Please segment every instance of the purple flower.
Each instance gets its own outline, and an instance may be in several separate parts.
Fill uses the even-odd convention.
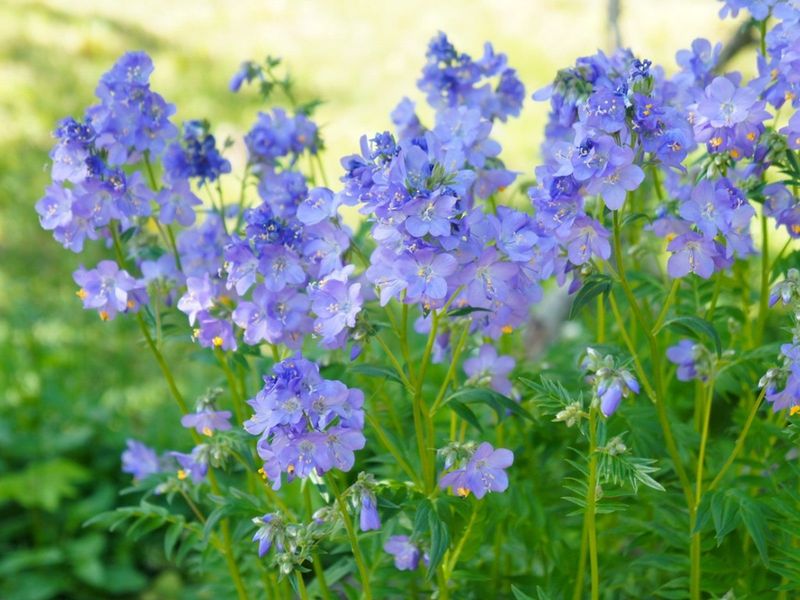
[[[698,345],[690,339],[683,339],[677,344],[668,348],[666,352],[667,358],[672,362],[678,366],[676,378],[681,381],[688,381],[699,378],[698,373],[696,368],[698,356]]]
[[[667,250],[673,253],[668,260],[668,274],[674,278],[680,278],[691,272],[696,274],[705,279],[711,277],[715,269],[715,258],[718,253],[713,242],[694,232],[689,232],[678,236],[668,243]]]
[[[258,529],[253,538],[253,541],[258,541],[259,545],[258,550],[259,557],[263,557],[270,549],[279,531],[279,526],[281,522],[279,515],[276,513],[269,513],[254,519],[254,522],[258,525]]]
[[[310,293],[312,311],[317,315],[314,325],[314,332],[322,337],[322,343],[326,345],[333,343],[338,335],[346,328],[351,328],[355,327],[357,317],[361,310],[363,302],[360,283],[349,284],[345,281],[330,278],[325,280],[318,286],[312,289]]]
[[[399,570],[406,570],[413,571],[418,568],[421,556],[421,552],[418,546],[412,542],[407,536],[392,536],[384,543],[384,550],[393,556],[395,567]]]
[[[202,311],[197,314],[197,326],[193,331],[193,338],[203,347],[227,350],[235,350],[237,347],[232,325],[229,321],[216,318],[212,316],[206,311]]]
[[[245,430],[252,435],[260,436],[257,445],[259,455],[264,461],[264,471],[272,481],[274,490],[281,486],[281,473],[286,473],[290,480],[295,477],[307,478],[312,472],[321,475],[334,468],[345,471],[353,467],[355,451],[364,447],[365,441],[363,434],[363,395],[360,390],[350,389],[340,382],[323,379],[319,374],[319,366],[298,356],[276,363],[273,374],[264,378],[265,385],[255,398],[248,401],[255,413],[244,424]]]
[[[95,269],[90,270],[80,267],[73,275],[74,280],[81,287],[77,293],[85,309],[98,309],[101,320],[112,320],[120,312],[126,312],[136,310],[142,304],[147,302],[147,296],[144,283],[131,277],[125,270],[120,269],[115,261],[104,260],[99,263]]]
[[[161,461],[155,451],[137,440],[128,439],[126,442],[127,448],[122,454],[122,471],[131,474],[135,480],[142,479],[162,471]]]
[[[446,278],[454,273],[457,267],[457,260],[448,253],[437,254],[430,250],[424,250],[412,255],[406,255],[400,258],[397,265],[398,271],[407,281],[407,302],[419,302],[433,306],[440,306],[447,295],[448,287]]]
[[[490,388],[509,397],[512,391],[512,385],[508,378],[508,374],[514,369],[515,361],[511,356],[499,356],[493,345],[483,344],[479,350],[478,356],[464,360],[463,369],[470,379],[480,383],[487,382]]]
[[[697,110],[700,115],[706,118],[711,126],[715,128],[730,127],[746,120],[748,116],[749,111],[759,98],[757,92],[749,87],[737,88],[731,80],[726,77],[716,77],[706,89],[704,98],[700,100]]]
[[[214,305],[215,292],[215,288],[210,279],[207,272],[202,278],[192,277],[187,277],[187,290],[178,302],[177,307],[189,317],[190,325],[194,325],[198,314],[202,311],[206,311]]]
[[[244,340],[247,344],[256,345],[263,341],[275,344],[283,343],[290,347],[296,347],[304,334],[311,330],[311,320],[308,314],[310,304],[309,297],[289,288],[277,293],[272,293],[263,286],[256,286],[252,296],[252,302],[246,301],[240,302],[232,314],[233,321],[245,330]]]
[[[487,492],[504,492],[508,486],[508,478],[504,470],[512,465],[514,457],[512,451],[505,449],[495,449],[487,442],[480,444],[464,468],[454,470],[446,474],[440,479],[439,484],[441,489],[453,488],[457,496],[466,497],[471,492],[480,500]]]
[[[200,434],[211,436],[214,431],[223,431],[231,429],[230,421],[231,415],[231,411],[216,411],[207,409],[197,412],[184,415],[181,419],[182,426],[186,428],[193,428]]]
[[[338,204],[332,191],[326,188],[318,187],[310,190],[306,199],[301,202],[297,208],[297,217],[299,221],[306,225],[314,225],[335,216]]]
[[[185,227],[192,225],[196,218],[194,207],[203,203],[192,191],[187,179],[172,181],[169,187],[165,187],[156,195],[156,200],[160,206],[159,220],[166,225],[175,222]]]
[[[298,286],[306,282],[306,274],[303,268],[303,264],[296,252],[284,246],[270,245],[262,249],[259,267],[259,271],[264,275],[264,285],[270,292],[279,292],[288,286]]]
[[[205,456],[205,446],[199,445],[194,448],[190,454],[175,452],[170,452],[169,455],[176,459],[180,467],[177,473],[178,478],[182,480],[189,478],[196,484],[202,483],[208,471],[208,466]]]
[[[164,157],[164,168],[169,179],[173,181],[194,178],[199,179],[201,187],[205,182],[216,180],[220,175],[231,171],[231,166],[229,161],[223,158],[216,148],[214,136],[210,134],[208,122],[195,120],[184,122],[181,143],[174,143],[169,146]]]
[[[380,517],[377,508],[376,499],[375,494],[365,489],[361,494],[360,529],[364,531],[376,530],[380,529],[381,525]]]
[[[581,265],[590,261],[593,254],[607,261],[611,254],[610,234],[600,223],[587,216],[581,216],[574,221],[567,245],[567,251],[570,262],[576,265]]]
[[[434,237],[448,236],[451,232],[451,226],[450,219],[455,215],[456,197],[447,195],[442,195],[429,198],[419,198],[405,206],[405,211],[408,216],[404,223],[406,231],[413,236],[419,238],[429,234]]]

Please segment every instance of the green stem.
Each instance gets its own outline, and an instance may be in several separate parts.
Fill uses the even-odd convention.
[[[137,313],[137,320],[146,342],[157,362],[166,381],[171,394],[177,403],[180,409],[182,414],[186,414],[190,411],[182,395],[178,389],[173,376],[162,354],[157,347],[149,331],[148,327],[140,313]]]
[[[314,550],[312,553],[313,566],[316,578],[319,584],[320,592],[324,600],[331,600],[332,596],[325,577],[324,569],[318,551]]]
[[[761,221],[762,247],[761,276],[759,303],[759,308],[757,322],[757,345],[759,345],[763,339],[764,331],[768,312],[770,264],[769,258],[768,225],[766,213],[762,210]]]
[[[312,563],[316,579],[319,585],[321,594],[325,600],[330,600],[330,592],[325,578],[324,569],[319,557],[317,549],[311,550],[312,558]],[[308,521],[312,521],[313,511],[313,507],[311,497],[311,482],[307,480],[302,483],[306,517]],[[301,574],[297,573],[298,579],[302,579]]]
[[[479,505],[478,501],[473,503],[473,509],[470,518],[458,543],[454,549],[448,561],[445,561],[444,568],[444,575],[445,581],[449,580],[456,566],[461,553],[470,535],[476,520]]]
[[[456,343],[448,370],[433,404],[430,410],[430,414],[435,414],[441,406],[440,406],[444,399],[450,381],[454,378],[457,367],[457,363],[463,350],[469,331],[471,322],[467,321]]]
[[[179,487],[179,492],[184,499],[187,504],[200,522],[204,524],[206,521],[205,517],[191,498],[185,491],[185,490]]]
[[[234,412],[238,423],[243,423],[245,411],[244,404],[244,393],[239,390],[236,376],[231,370],[225,355],[220,349],[215,348],[214,353],[225,375],[231,391],[231,397],[233,402]]]
[[[673,282],[667,297],[661,310],[658,315],[655,323],[652,328],[652,335],[655,335],[662,327],[669,309],[673,302],[680,285],[680,279],[676,278]]]
[[[399,378],[405,387],[411,392],[416,388],[407,377],[398,359],[388,346],[379,335],[375,335],[370,339],[374,339],[382,348],[395,369]]]
[[[248,596],[233,552],[233,546],[229,520],[227,518],[220,520],[220,528],[222,533],[224,548],[223,552],[228,568],[230,575],[236,589],[239,600],[247,600]],[[218,496],[222,496],[220,488],[213,470],[209,469],[207,476],[212,492]]]
[[[586,514],[584,514],[584,525],[581,534],[581,544],[579,556],[578,568],[575,581],[575,585],[573,591],[573,600],[580,600],[583,591],[585,566],[588,552],[588,533],[586,525]]]
[[[745,440],[749,432],[756,415],[766,393],[766,385],[751,405],[746,422],[736,441],[734,448],[723,466],[709,485],[708,491],[715,489],[724,476],[733,464],[743,448]]]
[[[415,415],[415,430],[420,457],[423,468],[423,478],[425,486],[425,493],[429,493],[434,487],[434,458],[431,454],[434,450],[433,430],[431,422],[431,417],[423,400],[423,387],[426,373],[439,325],[439,315],[436,310],[431,313],[432,321],[431,328],[418,372],[415,391],[413,400]],[[427,439],[427,432],[431,432],[431,438]]]
[[[591,407],[589,415],[589,428],[590,432],[589,449],[589,471],[587,485],[587,491],[585,519],[589,549],[589,555],[591,579],[591,600],[599,600],[599,576],[597,546],[596,521],[595,517],[596,509],[597,468],[596,441],[596,407]]]
[[[666,410],[663,376],[663,357],[651,328],[641,312],[635,296],[626,277],[622,252],[621,239],[621,230],[619,218],[619,211],[614,211],[613,220],[614,255],[618,274],[623,290],[636,320],[639,324],[647,339],[650,350],[651,365],[653,372],[653,390],[655,394],[655,403],[660,424],[674,468],[677,474],[687,502],[688,507],[692,507],[692,495],[691,484],[681,461],[680,454],[677,447]]]
[[[362,586],[362,597],[366,600],[371,600],[372,594],[369,579],[369,572],[359,545],[357,536],[345,502],[334,479],[333,475],[326,475],[326,481],[336,499],[345,527],[359,574]]]
[[[301,600],[308,600],[309,598],[308,594],[302,574],[299,572],[295,572],[295,578],[297,585],[298,590]]]
[[[413,481],[419,484],[419,482],[416,474],[397,448],[391,441],[379,422],[370,411],[365,411],[365,418],[370,425],[375,431],[380,442],[392,456],[396,460],[398,464],[409,477]]]
[[[696,525],[697,512],[702,499],[703,490],[702,488],[705,456],[707,444],[714,385],[712,378],[707,383],[704,397],[703,418],[700,447],[698,452],[696,482],[693,507],[691,511],[691,534],[690,557],[691,561],[690,580],[690,596],[692,600],[700,600],[701,596],[701,537],[700,532],[695,531]]]

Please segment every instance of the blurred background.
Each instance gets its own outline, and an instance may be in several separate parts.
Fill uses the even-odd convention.
[[[157,536],[135,544],[119,535],[81,526],[87,518],[115,506],[129,479],[118,472],[125,438],[134,435],[160,450],[189,444],[150,355],[139,345],[134,323],[123,319],[101,324],[94,312],[82,312],[70,274],[82,263],[93,265],[103,254],[96,246],[79,256],[62,249],[39,225],[34,206],[49,181],[48,153],[55,121],[67,115],[79,117],[92,101],[96,81],[125,50],[149,51],[156,65],[151,86],[179,108],[175,120],[209,118],[220,140],[246,133],[259,107],[255,94],[230,94],[227,81],[244,59],[280,55],[296,80],[300,97],[325,101],[316,115],[328,148],[323,158],[330,180],[338,178],[338,157],[356,151],[360,135],[390,128],[388,114],[403,95],[422,101],[415,87],[428,39],[438,30],[446,32],[459,50],[480,56],[483,42],[490,39],[518,71],[530,94],[548,83],[558,69],[572,64],[577,57],[613,46],[608,0],[463,0],[459,3],[286,0],[189,0],[118,2],[79,0],[28,1],[0,1],[0,403],[0,598],[17,600],[57,598],[151,598],[202,597],[191,576],[168,567]],[[675,52],[699,36],[727,42],[740,24],[719,20],[716,0],[622,0],[616,23],[622,43],[673,72]],[[508,167],[530,174],[535,164],[547,107],[528,100],[522,117],[498,129]],[[235,169],[245,160],[240,146],[233,146],[230,157]]]

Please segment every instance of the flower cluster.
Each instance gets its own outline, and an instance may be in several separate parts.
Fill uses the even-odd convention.
[[[445,34],[441,32],[430,41],[426,55],[427,61],[418,84],[419,88],[427,94],[428,102],[436,109],[465,106],[478,108],[482,116],[489,121],[496,119],[504,121],[510,116],[518,116],[525,94],[525,87],[518,78],[515,70],[507,66],[507,57],[502,53],[496,54],[491,44],[485,43],[483,58],[475,61],[468,54],[457,51]],[[494,78],[498,82],[492,85]]]
[[[255,398],[248,401],[254,410],[253,416],[243,424],[250,434],[259,436],[258,453],[264,462],[263,473],[271,482],[274,489],[281,488],[283,472],[290,481],[296,477],[306,478],[313,474],[321,476],[333,468],[348,472],[354,464],[354,451],[361,449],[365,443],[364,435],[363,394],[360,390],[347,388],[342,382],[322,378],[317,365],[297,355],[273,366],[273,374],[264,378],[265,385]]]
[[[785,279],[774,287],[771,294],[770,303],[774,304],[779,300],[785,305],[790,307],[793,311],[794,326],[792,330],[792,341],[780,346],[780,358],[781,364],[776,368],[769,369],[759,382],[759,386],[764,388],[766,400],[771,403],[774,412],[788,408],[793,414],[800,409],[800,273],[795,269],[790,269],[787,273]]]
[[[638,382],[631,372],[616,365],[612,355],[602,355],[596,350],[592,348],[587,348],[585,357],[581,366],[589,373],[588,380],[595,388],[595,394],[599,401],[602,414],[607,417],[611,416],[617,409],[622,398],[639,393],[640,389]]]
[[[177,132],[169,119],[175,109],[149,87],[149,78],[153,70],[152,60],[142,52],[127,53],[102,77],[96,90],[100,103],[89,108],[84,119],[80,121],[70,117],[62,120],[55,132],[57,142],[51,153],[53,183],[37,206],[42,226],[52,231],[56,240],[73,252],[81,252],[86,239],[96,239],[107,234],[111,222],[118,222],[123,230],[132,225],[135,218],[150,215],[153,193],[144,182],[141,172],[123,170],[122,166],[138,164],[145,157],[161,155],[167,143]]]
[[[410,101],[405,99],[392,114],[399,136],[386,132],[361,141],[361,154],[344,158],[344,190],[338,195],[343,203],[357,204],[372,224],[372,236],[377,244],[365,276],[376,287],[381,306],[393,298],[422,307],[425,312],[449,305],[482,309],[481,315],[472,317],[485,334],[494,338],[525,320],[528,305],[539,297],[538,280],[549,276],[548,265],[538,259],[547,249],[528,214],[500,206],[494,215],[475,202],[487,198],[509,185],[516,176],[499,162],[500,145],[490,137],[493,118],[517,113],[487,109],[505,89],[502,80],[516,80],[503,54],[495,55],[489,45],[481,65],[492,65],[488,72],[503,71],[498,93],[485,86],[475,87],[476,80],[455,77],[455,72],[480,73],[482,69],[465,55],[458,55],[442,33],[429,44],[429,62],[419,83],[436,110],[436,123],[432,130],[423,127]]]
[[[217,180],[220,175],[231,172],[230,162],[221,155],[216,147],[216,140],[209,130],[209,123],[205,121],[192,120],[183,123],[183,134],[180,141],[172,143],[168,148],[164,157],[164,164],[165,170],[170,180],[179,181],[185,181],[191,179],[198,179],[200,185]]]
[[[504,492],[508,486],[508,478],[505,470],[513,464],[514,456],[510,450],[501,448],[494,449],[491,444],[484,442],[474,449],[468,459],[459,461],[460,466],[450,471],[441,477],[439,484],[441,489],[451,488],[455,494],[461,497],[467,497],[471,492],[476,498],[481,499],[489,492]]]

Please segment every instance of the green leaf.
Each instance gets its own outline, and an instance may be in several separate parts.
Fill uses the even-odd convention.
[[[606,294],[611,290],[612,280],[610,276],[603,274],[592,274],[585,279],[580,289],[576,294],[569,312],[568,318],[573,319],[584,306],[601,294]]]
[[[516,586],[512,585],[511,587],[512,593],[515,599],[516,600],[534,600],[533,597],[525,593]]]
[[[430,580],[434,577],[436,570],[441,563],[445,553],[448,549],[450,540],[449,531],[446,524],[441,519],[435,511],[429,511],[429,526],[431,538],[431,544],[429,558],[429,563],[427,575],[427,579]]]
[[[175,545],[179,538],[183,529],[182,524],[178,522],[171,524],[165,532],[164,541],[164,546],[165,556],[169,559],[171,558]]]
[[[378,378],[384,378],[389,379],[398,383],[402,383],[402,381],[394,369],[370,364],[359,364],[347,367],[347,372]]]
[[[451,400],[446,403],[459,417],[483,433],[483,429],[476,415],[468,406],[457,400]]]
[[[766,538],[767,536],[767,523],[761,507],[756,503],[752,501],[744,495],[739,495],[739,514],[759,553],[762,563],[767,567],[769,562]]]
[[[739,506],[731,494],[726,492],[714,495],[711,501],[711,513],[715,528],[717,545],[719,546],[727,535],[736,528],[739,522]]]
[[[485,308],[477,307],[467,306],[451,310],[447,314],[448,317],[455,317],[464,316],[470,314],[474,312],[490,312],[490,310]]]
[[[722,352],[722,345],[720,337],[713,324],[706,320],[695,316],[680,316],[667,320],[660,328],[669,327],[678,332],[699,339],[706,336],[713,344],[718,357]]]
[[[444,404],[447,404],[453,400],[457,400],[466,404],[484,404],[492,408],[497,415],[498,419],[502,419],[507,411],[533,421],[532,415],[519,404],[510,398],[493,390],[487,388],[469,387],[465,387],[453,393],[445,400]]]

